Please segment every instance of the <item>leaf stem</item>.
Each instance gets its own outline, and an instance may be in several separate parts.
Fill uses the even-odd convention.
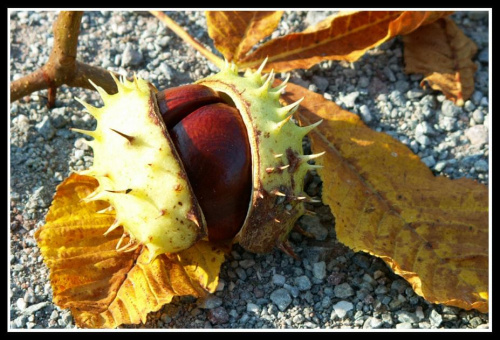
[[[220,69],[222,69],[224,65],[224,60],[220,58],[208,50],[200,43],[191,36],[181,27],[178,24],[162,11],[150,11],[150,13],[156,17],[161,21],[179,37],[198,51],[216,66]]]

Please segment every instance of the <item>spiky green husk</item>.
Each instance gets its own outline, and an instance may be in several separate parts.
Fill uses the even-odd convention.
[[[158,254],[178,252],[189,247],[207,234],[206,225],[203,215],[186,177],[185,172],[159,113],[154,93],[146,81],[135,78],[133,82],[125,80],[121,82],[116,79],[118,94],[109,95],[101,88],[94,85],[101,95],[105,105],[100,109],[80,101],[98,121],[96,131],[75,130],[84,133],[95,138],[89,143],[94,153],[93,167],[81,173],[97,178],[99,186],[86,200],[103,200],[109,202],[116,212],[116,220],[108,232],[120,226],[124,227],[124,233],[130,235],[131,242],[118,250],[128,251],[141,244],[147,246],[153,260]]]
[[[314,167],[306,161],[320,155],[303,155],[302,138],[319,123],[304,127],[298,126],[290,119],[301,101],[284,107],[278,102],[283,85],[273,88],[274,74],[261,75],[262,67],[255,72],[247,72],[244,77],[239,76],[237,68],[233,65],[227,65],[222,71],[197,82],[218,91],[231,100],[240,112],[248,132],[252,158],[252,180],[253,186],[248,214],[243,226],[235,239],[247,250],[258,253],[267,252],[276,247],[286,250],[286,243],[289,233],[299,217],[305,213],[304,202],[311,200],[303,190],[305,176],[308,170]]]

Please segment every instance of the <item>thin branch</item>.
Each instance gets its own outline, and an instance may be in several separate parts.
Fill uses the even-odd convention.
[[[197,50],[210,61],[216,66],[220,69],[222,69],[224,65],[224,60],[220,58],[208,50],[200,43],[192,37],[181,27],[174,21],[162,11],[149,11],[156,17],[161,21],[178,36],[187,43]]]
[[[116,85],[113,80],[108,71],[102,68],[85,64],[76,60],[78,38],[80,31],[80,25],[83,11],[61,11],[53,25],[54,41],[54,45],[47,63],[32,73],[15,81],[10,84],[10,101],[12,102],[17,100],[36,91],[48,89],[48,106],[53,108],[55,101],[55,96],[57,88],[63,85],[85,88],[95,90],[88,81],[89,78],[101,86],[109,93],[117,93]]]

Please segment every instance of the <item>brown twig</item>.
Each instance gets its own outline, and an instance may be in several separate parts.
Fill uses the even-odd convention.
[[[56,91],[59,86],[66,85],[74,87],[80,87],[95,90],[88,80],[91,79],[94,83],[98,84],[102,87],[109,93],[116,93],[117,89],[114,81],[107,70],[80,62],[76,60],[78,38],[80,30],[80,25],[83,11],[62,11],[57,18],[53,25],[54,41],[54,45],[48,60],[46,64],[32,73],[11,83],[10,88],[10,101],[12,102],[17,100],[36,91],[48,89],[48,108],[54,107],[55,101],[55,97]]]
[[[192,37],[174,21],[162,11],[149,11],[156,17],[161,21],[179,37],[198,51],[216,66],[220,69],[222,69],[224,65],[224,60],[220,58],[205,48],[202,44],[197,41]]]

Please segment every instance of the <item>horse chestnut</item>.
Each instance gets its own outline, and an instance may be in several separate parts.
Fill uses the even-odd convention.
[[[98,121],[96,131],[75,130],[94,137],[90,144],[94,152],[94,165],[82,173],[98,179],[99,187],[84,200],[106,200],[116,212],[116,220],[107,232],[122,226],[130,241],[124,246],[116,248],[120,251],[129,251],[141,245],[146,246],[152,261],[158,254],[178,252],[189,247],[202,238],[214,241],[230,239],[250,251],[260,253],[269,251],[277,247],[292,255],[287,238],[297,219],[306,212],[303,202],[314,201],[303,192],[304,178],[308,170],[317,167],[307,162],[323,154],[303,155],[302,138],[321,122],[305,127],[298,126],[290,119],[301,101],[283,107],[279,101],[280,94],[286,83],[273,88],[274,74],[261,75],[264,64],[255,72],[247,71],[243,77],[239,75],[236,66],[227,64],[223,70],[196,83],[158,92],[142,79],[117,81],[118,93],[112,96],[94,84],[106,104],[100,109],[80,101]]]
[[[246,129],[237,109],[223,103],[217,103],[203,106],[190,113],[178,123],[172,127],[167,124],[172,139],[186,170],[187,175],[206,219],[209,240],[216,241],[232,239],[243,224],[248,208],[251,192],[251,156]],[[163,117],[169,112],[162,112]]]

